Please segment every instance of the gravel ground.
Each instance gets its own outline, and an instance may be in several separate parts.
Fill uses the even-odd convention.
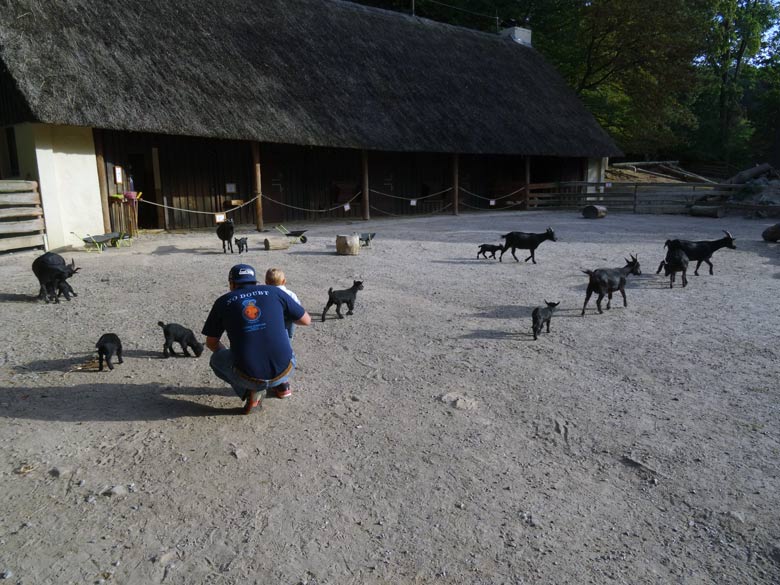
[[[280,266],[315,322],[297,331],[294,344],[299,363],[290,400],[266,399],[251,416],[240,415],[240,401],[210,371],[207,357],[163,359],[159,320],[178,322],[199,332],[214,298],[226,291],[228,270],[240,256],[224,254],[214,232],[143,235],[129,248],[67,254],[83,269],[70,280],[79,297],[57,305],[34,301],[38,286],[29,266],[39,251],[0,256],[2,338],[0,380],[0,567],[11,583],[236,584],[565,584],[603,583],[766,584],[780,583],[779,395],[780,249],[759,239],[771,220],[620,215],[589,221],[569,212],[497,213],[288,226],[308,230],[309,241],[281,251],[262,251],[262,235],[245,228],[251,251],[239,258],[259,269]],[[730,229],[739,248],[714,254],[715,275],[689,276],[689,287],[668,289],[668,280],[655,274],[666,238],[715,239]],[[580,269],[619,265],[631,253],[638,254],[644,274],[629,279],[627,309],[617,296],[612,309],[599,316],[593,299],[584,318],[580,316],[587,278]],[[507,230],[542,231],[550,224],[559,240],[541,244],[532,263],[475,259],[478,243],[498,243]],[[354,279],[365,281],[353,317],[320,319],[329,287],[347,288]],[[116,332],[124,342],[126,360],[110,372],[95,372],[93,345],[103,332]],[[374,246],[353,257],[335,255],[335,234],[377,231]],[[545,300],[562,302],[547,333],[532,341],[530,313]]]

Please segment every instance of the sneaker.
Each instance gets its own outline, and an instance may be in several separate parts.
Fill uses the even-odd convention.
[[[246,402],[243,408],[243,414],[247,415],[251,413],[252,409],[257,407],[260,405],[261,399],[257,397],[257,393],[253,391],[250,391],[246,399]]]
[[[289,383],[284,383],[274,388],[275,394],[277,398],[282,399],[289,398],[292,393]]]

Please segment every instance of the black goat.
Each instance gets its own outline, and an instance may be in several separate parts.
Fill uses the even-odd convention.
[[[38,298],[47,302],[51,300],[58,304],[60,295],[64,295],[66,300],[70,300],[70,295],[78,296],[66,280],[81,270],[75,266],[75,259],[69,266],[61,255],[52,252],[48,252],[34,259],[32,266],[32,270],[38,280],[40,285]]]
[[[362,281],[353,281],[353,285],[348,289],[334,291],[331,287],[328,291],[328,302],[323,310],[321,320],[325,322],[325,317],[326,313],[332,305],[336,304],[336,312],[339,319],[344,318],[340,310],[342,303],[346,303],[348,308],[347,315],[352,315],[356,298],[356,293],[364,288]]]
[[[624,288],[628,274],[641,275],[640,265],[637,257],[631,254],[631,259],[626,259],[626,266],[617,268],[604,268],[593,270],[584,270],[583,272],[589,275],[589,281],[587,289],[586,296],[581,315],[584,316],[586,307],[591,296],[594,292],[598,292],[597,305],[599,314],[603,313],[601,306],[602,299],[606,294],[608,297],[607,310],[609,310],[611,305],[612,294],[615,290],[619,290],[623,297],[624,303],[624,307],[627,307],[627,301]]]
[[[226,246],[230,249],[231,253],[234,253],[232,240],[234,235],[234,225],[232,219],[227,219],[227,220],[219,224],[216,231],[217,235],[222,241],[223,249],[223,253],[226,253]]]
[[[525,249],[530,250],[530,256],[524,260],[526,262],[530,259],[535,265],[535,250],[543,241],[548,240],[557,241],[555,234],[551,227],[548,227],[545,233],[538,233],[510,232],[500,237],[505,239],[505,244],[499,258],[500,262],[504,254],[510,247],[512,255],[517,262],[519,262],[515,254],[515,249]]]
[[[546,323],[547,332],[550,333],[550,321],[555,309],[561,302],[552,303],[545,300],[546,307],[537,307],[533,309],[532,316],[532,328],[534,340],[537,340],[537,336],[542,330],[544,324]]]
[[[162,321],[158,321],[158,325],[163,328],[165,340],[163,354],[166,359],[170,355],[177,356],[173,348],[173,343],[176,342],[180,344],[184,356],[190,357],[188,347],[193,350],[197,358],[203,353],[203,344],[198,341],[193,331],[181,325],[174,323],[170,323],[166,324]]]
[[[99,357],[99,371],[103,371],[103,365],[104,359],[110,371],[114,369],[110,358],[115,354],[117,355],[119,364],[123,364],[122,351],[122,345],[118,336],[113,333],[106,333],[101,336],[96,345]]]
[[[698,269],[704,261],[709,267],[709,274],[713,276],[713,266],[710,259],[715,251],[725,247],[732,249],[736,249],[734,239],[728,231],[723,230],[727,236],[718,240],[708,241],[692,241],[676,239],[666,241],[665,246],[671,249],[671,246],[679,247],[685,253],[689,260],[697,262],[696,268],[694,274],[698,276]],[[664,262],[662,261],[656,273],[659,274],[664,267]]]
[[[247,237],[242,237],[244,238],[235,238],[235,243],[238,248],[239,254],[243,253],[243,251],[247,251],[248,253],[248,246]]]
[[[672,288],[675,280],[675,273],[682,272],[682,287],[687,287],[687,272],[689,260],[686,254],[679,245],[679,240],[667,240],[665,245],[668,249],[665,259],[661,264],[665,271],[665,275],[670,277],[670,288]]]
[[[477,258],[481,255],[487,259],[486,253],[491,253],[491,258],[496,259],[496,253],[503,250],[503,245],[481,244],[478,251]]]

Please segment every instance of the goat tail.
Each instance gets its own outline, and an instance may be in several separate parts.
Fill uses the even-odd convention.
[[[166,326],[164,322],[162,321],[158,321],[157,325],[163,328]]]
[[[333,293],[333,289],[331,286],[328,291],[328,295],[329,299],[332,299]]]
[[[500,237],[505,239],[506,238],[510,235],[511,232],[506,234],[500,236]]]

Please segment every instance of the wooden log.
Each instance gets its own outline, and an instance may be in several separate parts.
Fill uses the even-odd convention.
[[[12,180],[2,180],[0,183],[0,193],[16,193],[21,192],[36,191],[38,184],[34,181]]]
[[[41,217],[43,213],[41,208],[37,206],[33,207],[22,207],[0,208],[0,219],[27,217]]]
[[[711,206],[695,205],[690,208],[690,215],[694,216],[707,217],[720,218],[725,215],[725,208],[722,206]]]
[[[766,242],[777,242],[780,238],[780,223],[771,226],[762,232],[762,237]]]
[[[3,252],[25,248],[36,247],[40,247],[44,246],[44,238],[42,234],[35,234],[37,235],[20,236],[16,237],[0,238],[0,252]]]
[[[290,247],[291,239],[287,237],[269,237],[264,239],[264,250],[278,250],[287,249]]]
[[[360,250],[360,242],[358,233],[351,235],[337,235],[336,240],[336,250],[338,255],[358,255]]]
[[[44,224],[42,219],[38,218],[33,220],[0,222],[0,234],[22,234],[35,231],[42,231],[44,228]]]
[[[597,219],[605,217],[607,214],[607,207],[600,205],[587,205],[582,210],[582,214],[584,218],[589,219]]]
[[[752,168],[744,170],[730,178],[725,182],[735,184],[743,184],[750,180],[770,171],[773,167],[768,163],[763,163]]]
[[[40,197],[38,193],[34,191],[27,191],[29,192],[7,193],[0,193],[0,206],[19,205],[23,205],[27,204],[32,205],[40,204]]]

